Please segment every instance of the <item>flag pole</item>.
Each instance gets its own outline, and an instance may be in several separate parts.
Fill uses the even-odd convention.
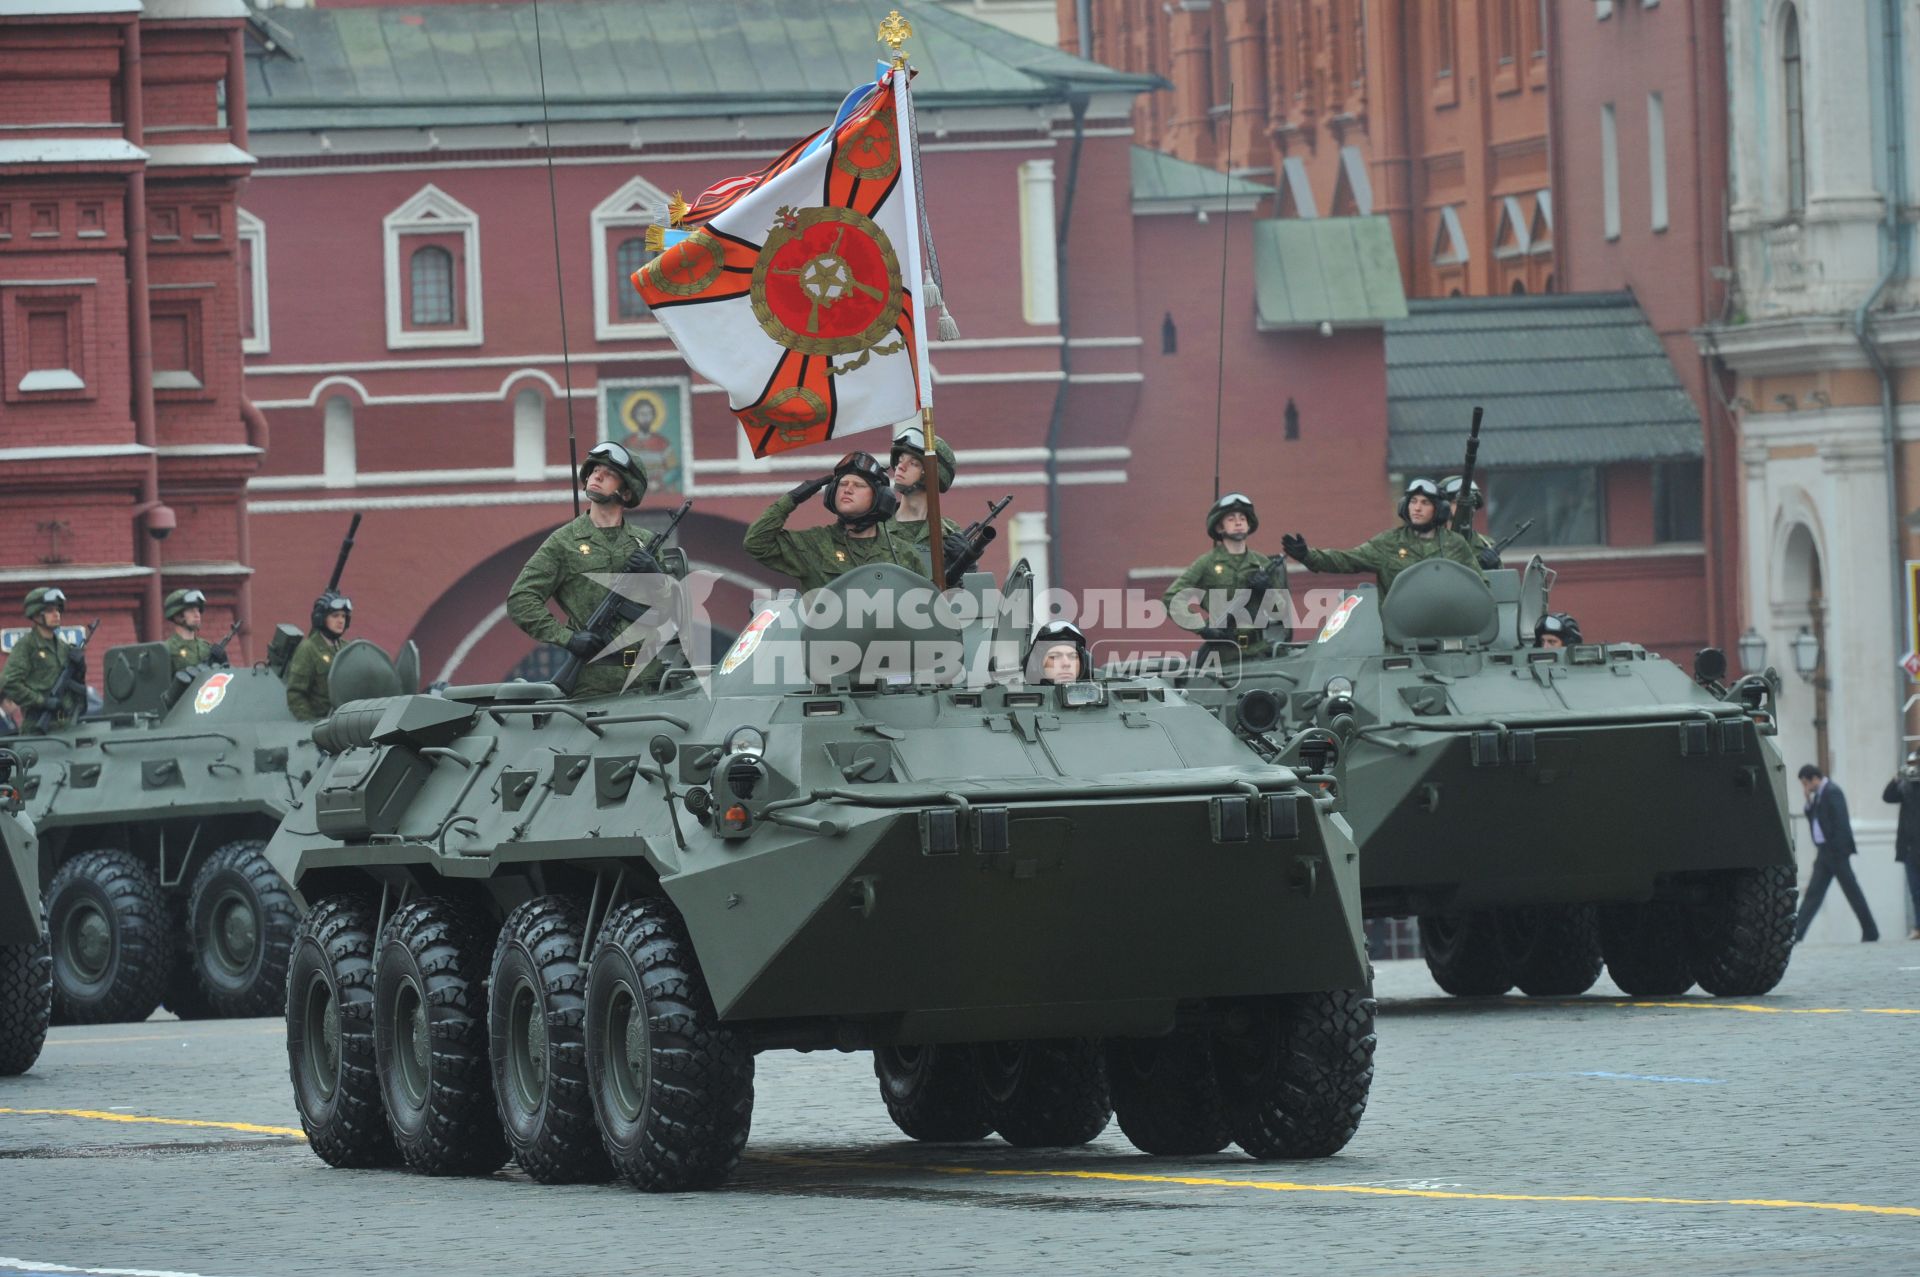
[[[902,46],[912,35],[912,25],[895,9],[879,26],[878,41],[889,46],[895,98],[896,148],[902,168],[902,187],[917,200],[906,246],[908,288],[913,289],[913,328],[917,354],[922,433],[922,485],[926,494],[930,574],[937,589],[945,591],[944,528],[940,511],[940,487],[926,318],[927,298],[923,280],[920,210],[917,206],[919,189],[913,115],[910,100],[911,73]]]

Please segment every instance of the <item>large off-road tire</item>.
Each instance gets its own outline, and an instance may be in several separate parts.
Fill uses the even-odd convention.
[[[1448,994],[1465,997],[1499,996],[1509,992],[1514,982],[1502,938],[1499,917],[1492,911],[1420,915],[1417,924],[1422,954],[1436,983]]]
[[[1584,993],[1598,980],[1603,964],[1596,912],[1592,905],[1546,905],[1502,909],[1500,915],[1508,963],[1515,984],[1527,995],[1537,997],[1572,996]]]
[[[45,910],[53,959],[54,1014],[62,1023],[110,1023],[145,1020],[160,1002],[173,962],[168,910],[157,879],[149,868],[127,852],[103,849],[76,854],[60,866],[46,889]]]
[[[503,1166],[510,1155],[499,1121],[488,1056],[486,968],[494,929],[485,915],[463,902],[443,897],[424,897],[399,908],[383,929],[376,950],[373,998],[375,1060],[392,1140],[408,1167],[430,1176],[487,1175]]]
[[[1292,995],[1271,999],[1252,1008],[1253,1022],[1247,1032],[1215,1034],[1215,1060],[1233,1140],[1249,1155],[1260,1160],[1319,1158],[1337,1153],[1354,1135],[1364,1113],[1373,1075],[1375,1001],[1367,991],[1341,991]]]
[[[962,1045],[881,1046],[874,1050],[874,1069],[888,1114],[901,1131],[915,1140],[931,1142],[969,1142],[984,1139],[993,1132],[969,1047]]]
[[[1115,1116],[1124,1135],[1141,1152],[1162,1156],[1190,1156],[1220,1152],[1231,1140],[1221,1090],[1215,1071],[1210,1038],[1204,1033],[1180,1031],[1158,1039],[1113,1039],[1106,1044],[1106,1068]]]
[[[491,1069],[501,1124],[515,1161],[534,1179],[543,1183],[599,1182],[613,1174],[597,1128],[587,1074],[584,1028],[587,967],[584,952],[584,909],[569,897],[548,895],[522,903],[504,921],[492,959],[488,1011]]]
[[[710,1188],[725,1180],[737,1166],[749,1134],[753,1101],[754,1056],[747,1041],[719,1022],[682,920],[668,901],[647,898],[614,908],[601,930],[589,967],[585,1034],[590,1085],[603,1140],[615,1170],[640,1190],[663,1192]]]
[[[1716,996],[1757,996],[1771,991],[1785,974],[1794,945],[1797,899],[1795,871],[1789,866],[1719,871],[1710,877],[1704,899],[1689,903],[1685,911],[1687,948],[1694,977],[1705,991]]]
[[[388,1166],[398,1158],[385,1118],[373,1044],[373,966],[377,905],[367,897],[351,894],[319,899],[297,928],[289,960],[286,1014],[288,1053],[296,1106],[313,1152],[335,1167]]]
[[[0,1076],[14,1076],[25,1072],[36,1063],[45,1041],[50,1018],[52,993],[51,956],[44,936],[32,944],[0,946]]]
[[[264,841],[241,839],[214,850],[197,875],[190,895],[184,940],[194,976],[204,994],[205,1005],[215,1016],[252,1017],[274,1014],[284,998],[289,955],[299,918],[291,893],[264,856]]]
[[[1113,1115],[1101,1045],[1089,1039],[1056,1039],[981,1043],[974,1048],[975,1065],[990,1122],[1004,1140],[1017,1147],[1064,1147],[1087,1144],[1104,1130]]]
[[[1657,900],[1644,903],[1603,905],[1597,909],[1602,950],[1609,975],[1621,989],[1632,997],[1651,998],[1676,996],[1686,993],[1695,982],[1687,945],[1686,920],[1679,902]]]
[[[167,981],[161,999],[161,1007],[184,1022],[214,1018],[216,1014],[200,984],[187,938],[190,928],[188,898],[175,895],[168,897],[169,919],[168,934],[174,939]],[[271,1013],[280,1014],[285,1008],[285,986],[283,982]]]

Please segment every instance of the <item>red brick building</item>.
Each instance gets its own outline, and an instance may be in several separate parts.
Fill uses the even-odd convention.
[[[210,595],[209,629],[248,609],[249,578],[244,486],[265,448],[265,424],[245,407],[241,370],[241,228],[236,195],[253,162],[247,148],[241,0],[16,0],[0,9],[0,510],[0,605],[9,628],[19,625],[19,597],[36,584],[58,584],[70,595],[69,623],[101,615],[107,643],[159,635],[163,592],[196,585]]]

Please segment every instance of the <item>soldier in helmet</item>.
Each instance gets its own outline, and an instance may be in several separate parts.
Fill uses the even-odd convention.
[[[1501,567],[1500,556],[1492,540],[1473,526],[1474,514],[1484,507],[1484,500],[1477,483],[1470,484],[1466,500],[1460,499],[1464,476],[1452,475],[1441,481],[1441,492],[1453,511],[1449,525],[1469,541],[1483,570],[1492,570]]]
[[[168,594],[163,605],[164,616],[172,624],[173,632],[167,641],[172,671],[176,673],[195,665],[208,664],[224,666],[230,663],[224,645],[217,645],[199,637],[206,604],[206,595],[198,589],[178,589]]]
[[[892,562],[924,574],[927,569],[918,543],[912,536],[894,531],[890,522],[899,502],[887,468],[865,451],[845,454],[828,475],[803,482],[773,504],[748,528],[743,545],[752,558],[797,581],[803,591],[816,590],[850,569],[873,563]],[[834,524],[795,531],[784,526],[799,504],[825,488],[823,503],[835,520]]]
[[[326,717],[333,709],[329,681],[332,661],[344,642],[344,636],[351,623],[352,606],[350,598],[331,591],[316,597],[310,615],[310,630],[289,660],[285,676],[286,698],[290,710],[298,720],[311,721]]]
[[[56,709],[52,725],[63,726],[84,710],[84,652],[78,654],[58,634],[67,597],[58,587],[40,587],[27,592],[23,610],[32,628],[15,643],[0,677],[0,702],[8,716],[26,727],[45,707],[64,666],[77,658],[79,666],[62,705]]]
[[[890,455],[890,472],[899,504],[893,519],[893,533],[908,536],[922,544],[928,541],[924,440],[924,430],[920,425],[910,424],[900,428],[894,439]],[[956,473],[955,454],[945,439],[935,436],[939,492],[944,496],[952,487]],[[954,521],[943,517],[943,531],[957,534],[963,529]]]
[[[594,578],[623,573],[639,548],[649,551],[640,564],[641,571],[662,572],[655,533],[627,524],[624,511],[638,507],[647,493],[648,479],[642,462],[620,443],[603,442],[590,449],[578,472],[589,505],[586,512],[558,528],[537,548],[517,577],[507,597],[507,614],[529,637],[564,648],[587,661],[571,694],[577,697],[613,694],[626,688],[642,649],[638,645],[598,657],[607,644],[584,627],[610,591]],[[657,680],[666,663],[655,654],[632,681],[644,687]],[[549,611],[548,600],[556,602],[565,616],[564,624]]]
[[[1534,629],[1534,647],[1542,649],[1560,649],[1582,643],[1581,633],[1577,620],[1569,613],[1560,612],[1544,614],[1536,623]]]
[[[1218,498],[1207,512],[1206,529],[1215,546],[1193,562],[1165,591],[1162,600],[1175,624],[1197,632],[1207,641],[1241,649],[1257,639],[1265,626],[1252,623],[1273,592],[1286,590],[1285,563],[1251,550],[1247,542],[1260,523],[1254,505],[1245,494],[1235,492]]]
[[[1067,683],[1091,679],[1093,675],[1087,638],[1079,627],[1067,621],[1053,621],[1039,627],[1029,647],[1024,666],[1027,682]]]
[[[1292,533],[1282,538],[1284,552],[1314,572],[1375,573],[1381,591],[1386,592],[1402,570],[1422,561],[1443,557],[1480,571],[1476,554],[1466,539],[1447,526],[1452,510],[1438,484],[1427,478],[1415,478],[1408,483],[1397,510],[1402,523],[1349,550],[1311,550],[1304,537]]]

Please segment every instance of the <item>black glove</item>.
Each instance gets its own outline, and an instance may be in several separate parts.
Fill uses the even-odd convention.
[[[973,545],[960,533],[946,532],[943,537],[943,549],[946,579],[950,585],[956,583],[958,578],[975,565],[987,547],[997,537],[997,529],[991,524],[981,529],[978,545]]]
[[[229,654],[224,644],[211,646],[208,656],[208,663],[215,666],[225,667],[230,664]]]
[[[1198,632],[1201,638],[1208,641],[1234,641],[1235,632],[1231,627],[1219,626],[1207,626],[1201,628]]]
[[[1304,564],[1308,560],[1309,548],[1305,538],[1297,534],[1288,534],[1282,537],[1283,550],[1286,555]]]
[[[565,644],[566,649],[572,654],[586,660],[590,659],[605,646],[605,641],[590,631],[586,630],[573,631]]]
[[[68,658],[68,663],[73,673],[73,681],[76,685],[83,684],[86,676],[87,664],[84,649],[73,649]]]
[[[1274,579],[1271,573],[1263,569],[1250,574],[1246,582],[1248,589],[1257,596],[1273,589],[1275,584]]]
[[[794,488],[788,494],[790,499],[797,504],[809,498],[833,481],[833,475],[828,475],[805,481]]]
[[[1479,566],[1484,570],[1491,570],[1498,569],[1501,565],[1500,555],[1491,546],[1478,550],[1478,558]]]
[[[640,573],[661,573],[663,569],[657,559],[651,552],[644,550],[636,550],[635,554],[629,559],[630,570]]]

